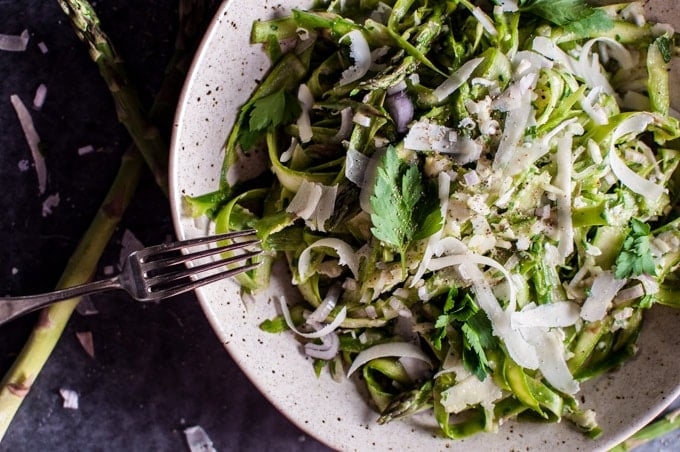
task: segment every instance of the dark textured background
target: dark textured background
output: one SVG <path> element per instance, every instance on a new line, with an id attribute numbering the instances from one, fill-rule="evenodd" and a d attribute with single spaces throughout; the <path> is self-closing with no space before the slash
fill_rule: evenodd
<path id="1" fill-rule="evenodd" d="M 217 339 L 192 294 L 157 304 L 139 304 L 120 294 L 106 294 L 90 298 L 99 313 L 91 316 L 74 315 L 57 347 L 41 373 L 2 442 L 0 449 L 9 451 L 140 450 L 187 451 L 183 430 L 192 425 L 202 425 L 218 450 L 325 450 L 323 446 L 297 429 L 265 400 L 235 365 Z M 30 40 L 26 53 L 0 52 L 0 294 L 26 294 L 53 289 L 74 247 L 96 211 L 117 170 L 120 157 L 131 142 L 123 128 L 118 124 L 109 92 L 82 44 L 77 38 L 56 1 L 0 0 L 0 33 L 17 34 L 28 28 Z M 147 104 L 157 88 L 174 44 L 178 1 L 158 0 L 154 1 L 93 1 L 105 28 L 127 63 L 129 73 Z M 167 202 L 146 173 L 135 199 L 101 262 L 102 266 L 117 264 L 123 231 L 130 230 L 145 246 L 161 242 L 173 233 Z M 40 111 L 30 110 L 44 145 L 48 172 L 47 193 L 39 195 L 35 170 L 19 171 L 18 162 L 32 157 L 8 97 L 17 93 L 29 108 L 40 82 L 48 87 L 46 102 Z M 30 316 L 0 327 L 0 372 L 8 369 L 31 329 L 36 316 Z M 80 394 L 79 410 L 63 409 L 59 388 L 71 388 Z M 76 332 L 92 331 L 95 350 L 94 359 L 87 355 L 76 338 Z M 42 204 L 47 196 L 59 192 L 60 202 L 51 215 L 42 217 Z M 77 149 L 90 144 L 98 151 L 79 157 Z M 49 51 L 44 55 L 37 46 L 44 41 Z"/>
<path id="2" fill-rule="evenodd" d="M 183 429 L 201 424 L 220 451 L 235 450 L 320 451 L 326 448 L 294 427 L 261 396 L 239 370 L 217 340 L 192 294 L 157 304 L 139 304 L 120 294 L 105 294 L 91 299 L 99 314 L 87 316 L 75 314 L 0 445 L 0 450 L 17 451 L 130 450 L 187 451 Z M 67 260 L 98 207 L 118 167 L 119 158 L 131 141 L 117 122 L 110 95 L 82 43 L 78 41 L 55 0 L 0 0 L 0 33 L 17 34 L 28 28 L 31 37 L 26 53 L 0 52 L 0 236 L 0 294 L 28 294 L 53 289 Z M 145 102 L 149 102 L 162 76 L 163 68 L 174 44 L 178 2 L 169 0 L 127 1 L 93 1 L 104 27 L 117 46 Z M 173 234 L 167 201 L 155 187 L 147 173 L 135 199 L 101 262 L 101 267 L 117 264 L 123 231 L 130 230 L 145 246 L 161 242 Z M 16 92 L 30 109 L 35 90 L 41 82 L 49 88 L 43 109 L 31 113 L 45 148 L 48 172 L 47 192 L 40 197 L 34 170 L 20 172 L 18 164 L 31 156 L 8 96 Z M 36 317 L 32 315 L 0 327 L 0 371 L 7 371 L 27 337 Z M 80 394 L 79 410 L 63 409 L 59 388 L 71 388 Z M 94 339 L 95 358 L 86 355 L 76 338 L 77 332 L 91 331 Z M 47 196 L 59 192 L 60 204 L 47 217 L 42 217 L 42 204 Z M 679 435 L 673 434 L 645 450 L 672 449 Z M 80 157 L 76 149 L 91 144 L 98 151 Z M 50 51 L 43 55 L 36 44 L 43 41 Z"/>

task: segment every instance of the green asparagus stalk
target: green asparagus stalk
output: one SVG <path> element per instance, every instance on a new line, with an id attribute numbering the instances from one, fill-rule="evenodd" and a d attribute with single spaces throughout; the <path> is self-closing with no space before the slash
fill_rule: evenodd
<path id="1" fill-rule="evenodd" d="M 167 147 L 159 131 L 149 120 L 134 87 L 130 82 L 121 59 L 107 35 L 102 31 L 98 16 L 87 0 L 58 0 L 60 5 L 69 18 L 80 40 L 87 44 L 91 59 L 95 62 L 112 95 L 119 121 L 125 126 L 148 165 L 158 185 L 164 193 L 168 195 L 168 178 Z"/>
<path id="2" fill-rule="evenodd" d="M 680 410 L 676 410 L 667 414 L 661 418 L 649 424 L 623 442 L 613 448 L 608 452 L 622 452 L 631 450 L 641 445 L 658 438 L 680 427 Z"/>
<path id="3" fill-rule="evenodd" d="M 119 170 L 101 206 L 68 262 L 56 288 L 62 288 L 84 283 L 92 277 L 102 253 L 132 198 L 142 174 L 145 160 L 140 151 L 141 145 L 136 142 L 124 153 Z M 0 441 L 6 432 L 21 404 L 58 341 L 80 299 L 74 298 L 54 305 L 42 311 L 32 333 L 13 365 L 0 383 Z M 202 34 L 206 22 L 209 0 L 180 0 L 180 14 L 178 35 L 175 44 L 175 51 L 167 67 L 164 80 L 148 116 L 153 120 L 168 119 L 172 117 L 178 94 L 198 40 Z M 91 31 L 85 37 L 91 39 L 105 37 L 99 28 L 99 23 L 88 22 L 93 16 L 82 17 L 77 14 L 81 11 L 92 11 L 88 8 L 72 10 L 76 18 Z M 125 91 L 125 97 L 136 96 L 131 88 L 119 84 L 121 80 L 106 80 L 114 97 Z M 163 149 L 161 168 L 166 166 L 167 154 L 159 134 L 154 134 L 158 143 L 150 145 L 150 149 Z M 99 54 L 97 64 L 111 67 L 111 62 L 101 61 L 116 55 L 109 41 L 105 38 L 111 53 Z M 142 118 L 143 124 L 151 124 L 144 116 L 121 116 L 123 123 Z M 167 183 L 167 179 L 155 177 L 158 183 Z M 101 71 L 104 77 L 113 76 L 111 72 Z M 127 129 L 144 130 L 137 125 Z M 115 56 L 117 66 L 122 67 L 120 60 Z M 150 136 L 144 136 L 142 142 L 147 143 Z M 141 105 L 137 99 L 132 104 Z"/>

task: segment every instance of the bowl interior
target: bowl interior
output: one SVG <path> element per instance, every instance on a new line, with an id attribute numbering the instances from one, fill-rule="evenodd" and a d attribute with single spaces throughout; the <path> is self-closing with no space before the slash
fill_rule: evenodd
<path id="1" fill-rule="evenodd" d="M 556 424 L 514 423 L 502 426 L 498 434 L 482 434 L 458 442 L 436 437 L 434 421 L 429 413 L 381 426 L 375 423 L 377 416 L 353 381 L 334 382 L 327 373 L 318 378 L 314 374 L 311 361 L 301 353 L 297 342 L 288 334 L 269 335 L 258 328 L 260 322 L 275 315 L 278 311 L 267 294 L 283 291 L 295 298 L 286 267 L 280 266 L 275 270 L 271 290 L 251 300 L 241 300 L 237 285 L 230 279 L 199 289 L 198 296 L 206 315 L 229 353 L 255 385 L 281 412 L 309 434 L 336 449 L 357 450 L 366 448 L 404 450 L 482 449 L 495 450 L 536 448 L 558 450 L 583 450 L 604 449 L 631 434 L 664 409 L 677 396 L 680 362 L 674 355 L 680 347 L 680 337 L 669 333 L 680 320 L 680 312 L 658 307 L 653 308 L 645 320 L 638 355 L 621 370 L 584 384 L 582 391 L 582 407 L 596 409 L 604 433 L 596 442 L 586 438 L 567 422 Z M 176 231 L 179 237 L 186 238 L 205 235 L 210 227 L 185 215 L 182 200 L 185 195 L 198 195 L 217 189 L 223 156 L 222 147 L 238 111 L 267 69 L 268 62 L 260 47 L 249 44 L 250 25 L 253 21 L 284 14 L 292 7 L 309 7 L 310 1 L 291 0 L 277 3 L 229 0 L 220 7 L 199 51 L 187 81 L 176 119 L 171 152 L 171 200 Z M 650 18 L 680 24 L 673 0 L 663 1 L 649 2 Z M 246 170 L 254 163 L 245 161 L 241 170 Z"/>

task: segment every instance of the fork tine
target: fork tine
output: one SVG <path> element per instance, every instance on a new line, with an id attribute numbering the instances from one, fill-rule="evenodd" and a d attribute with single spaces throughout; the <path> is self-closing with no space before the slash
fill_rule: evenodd
<path id="1" fill-rule="evenodd" d="M 145 272 L 157 270 L 203 258 L 212 256 L 227 252 L 236 250 L 259 244 L 261 241 L 259 239 L 242 242 L 238 242 L 218 247 L 201 250 L 186 254 L 178 255 L 171 255 L 164 258 L 165 250 L 160 254 L 142 256 L 141 261 L 142 267 Z M 150 257 L 154 259 L 149 260 Z"/>
<path id="2" fill-rule="evenodd" d="M 256 231 L 252 228 L 247 230 L 239 231 L 234 231 L 216 235 L 196 238 L 166 243 L 161 244 L 144 248 L 144 256 L 146 256 L 162 252 L 174 251 L 189 247 L 200 245 L 207 245 L 225 240 L 230 240 L 239 237 L 251 235 L 255 235 Z"/>
<path id="3" fill-rule="evenodd" d="M 231 277 L 246 271 L 256 268 L 261 263 L 254 263 L 220 272 L 203 278 L 197 279 L 188 284 L 179 283 L 176 285 L 150 292 L 155 297 L 162 298 L 166 298 L 170 297 L 194 290 L 207 284 Z"/>
<path id="4" fill-rule="evenodd" d="M 156 286 L 168 284 L 178 280 L 185 279 L 191 276 L 195 276 L 207 271 L 226 266 L 250 259 L 259 255 L 263 252 L 259 250 L 257 251 L 249 252 L 214 261 L 188 268 L 182 267 L 175 271 L 172 271 L 173 268 L 169 268 L 167 272 L 162 272 L 146 279 L 147 283 L 151 291 Z M 256 266 L 260 263 L 252 263 Z"/>

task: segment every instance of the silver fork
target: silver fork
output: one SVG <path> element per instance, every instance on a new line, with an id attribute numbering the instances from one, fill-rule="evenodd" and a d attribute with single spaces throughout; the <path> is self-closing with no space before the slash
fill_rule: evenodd
<path id="1" fill-rule="evenodd" d="M 0 298 L 0 324 L 59 301 L 99 292 L 117 289 L 125 290 L 133 298 L 139 301 L 155 301 L 171 297 L 197 288 L 202 286 L 255 268 L 260 264 L 252 259 L 262 252 L 260 249 L 252 250 L 261 240 L 254 238 L 255 230 L 246 230 L 205 237 L 168 243 L 147 247 L 131 253 L 125 260 L 120 274 L 113 277 L 51 292 L 35 295 Z M 200 246 L 200 250 L 188 251 Z M 232 241 L 240 237 L 242 241 Z M 225 240 L 233 243 L 224 244 Z"/>

